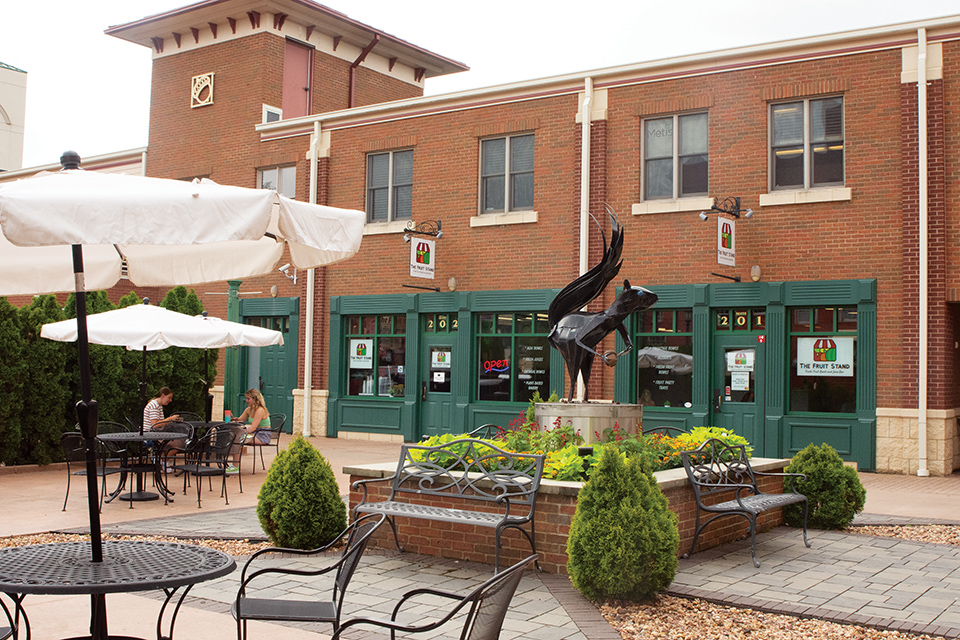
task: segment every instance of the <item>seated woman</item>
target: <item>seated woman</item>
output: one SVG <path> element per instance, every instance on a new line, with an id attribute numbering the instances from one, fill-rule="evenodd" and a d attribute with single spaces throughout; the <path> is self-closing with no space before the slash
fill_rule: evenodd
<path id="1" fill-rule="evenodd" d="M 271 426 L 270 418 L 261 393 L 256 389 L 250 389 L 244 393 L 247 405 L 242 414 L 232 422 L 245 423 L 247 433 L 243 443 L 258 442 L 262 444 L 270 443 L 270 435 L 269 430 Z M 231 451 L 233 464 L 227 469 L 227 473 L 234 473 L 238 471 L 241 457 L 243 452 L 243 445 L 239 443 L 233 445 Z"/>

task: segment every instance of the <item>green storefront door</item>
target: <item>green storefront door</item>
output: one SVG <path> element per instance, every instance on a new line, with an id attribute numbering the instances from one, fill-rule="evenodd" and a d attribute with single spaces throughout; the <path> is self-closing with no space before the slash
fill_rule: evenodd
<path id="1" fill-rule="evenodd" d="M 742 335 L 714 335 L 712 379 L 713 426 L 728 428 L 747 439 L 757 452 L 763 452 L 764 416 L 764 343 L 760 342 L 757 335 L 746 333 Z"/>
<path id="2" fill-rule="evenodd" d="M 452 428 L 454 402 L 452 378 L 454 351 L 453 346 L 454 342 L 452 334 L 424 334 L 421 351 L 420 409 L 419 436 L 430 436 L 450 432 Z"/>

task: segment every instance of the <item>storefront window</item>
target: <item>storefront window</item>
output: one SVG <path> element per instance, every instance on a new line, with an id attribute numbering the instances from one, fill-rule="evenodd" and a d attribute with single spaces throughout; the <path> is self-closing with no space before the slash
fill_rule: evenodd
<path id="1" fill-rule="evenodd" d="M 403 398 L 405 382 L 405 315 L 380 315 L 376 316 L 350 316 L 346 318 L 348 375 L 347 395 Z"/>
<path id="2" fill-rule="evenodd" d="M 690 407 L 692 398 L 693 350 L 692 321 L 692 310 L 650 310 L 638 314 L 638 331 L 634 340 L 637 351 L 638 373 L 638 403 L 645 406 L 670 407 Z"/>
<path id="3" fill-rule="evenodd" d="M 856 410 L 856 347 L 857 311 L 855 307 L 828 307 L 824 308 L 791 308 L 791 323 L 790 412 L 848 413 L 853 414 Z"/>
<path id="4" fill-rule="evenodd" d="M 487 313 L 478 315 L 477 330 L 479 365 L 477 399 L 483 401 L 528 402 L 537 390 L 543 398 L 549 397 L 549 370 L 550 348 L 545 337 L 550 329 L 546 313 Z"/>

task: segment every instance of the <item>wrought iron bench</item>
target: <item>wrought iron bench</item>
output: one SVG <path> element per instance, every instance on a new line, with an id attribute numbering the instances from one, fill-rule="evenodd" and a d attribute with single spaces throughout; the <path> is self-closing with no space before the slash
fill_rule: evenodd
<path id="1" fill-rule="evenodd" d="M 794 490 L 795 479 L 806 480 L 805 474 L 767 473 L 752 470 L 743 445 L 732 446 L 716 439 L 711 439 L 701 445 L 697 450 L 681 452 L 683 464 L 694 492 L 697 506 L 696 527 L 690 550 L 685 554 L 685 558 L 692 554 L 700 534 L 711 522 L 726 516 L 742 516 L 748 520 L 748 532 L 751 537 L 751 552 L 754 566 L 760 568 L 756 556 L 756 534 L 757 516 L 763 512 L 796 503 L 802 504 L 803 514 L 803 537 L 806 548 L 811 546 L 807 539 L 807 498 Z M 780 476 L 789 479 L 790 493 L 770 494 L 761 492 L 757 484 L 757 476 Z M 734 491 L 734 499 L 712 504 L 707 503 L 711 496 L 728 491 Z M 715 514 L 701 524 L 701 512 Z"/>
<path id="2" fill-rule="evenodd" d="M 362 513 L 380 513 L 386 515 L 392 530 L 397 548 L 402 551 L 394 521 L 396 516 L 449 522 L 495 528 L 495 572 L 499 572 L 499 560 L 502 531 L 510 528 L 517 529 L 527 538 L 532 550 L 536 555 L 534 521 L 536 501 L 544 464 L 544 456 L 537 454 L 508 452 L 486 443 L 468 439 L 460 439 L 436 446 L 403 444 L 396 473 L 391 477 L 355 481 L 351 488 L 363 490 L 362 497 L 352 511 L 355 519 Z M 386 481 L 392 482 L 389 500 L 368 503 L 368 484 Z M 464 503 L 464 509 L 425 505 L 406 500 L 416 497 L 454 498 Z M 471 503 L 488 505 L 493 508 L 485 510 L 470 510 Z"/>

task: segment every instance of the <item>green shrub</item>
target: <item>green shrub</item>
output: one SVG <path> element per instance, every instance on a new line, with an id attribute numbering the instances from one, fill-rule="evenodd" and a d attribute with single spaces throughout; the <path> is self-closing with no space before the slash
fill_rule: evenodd
<path id="1" fill-rule="evenodd" d="M 567 569 L 574 586 L 586 597 L 592 599 L 614 598 L 632 600 L 650 598 L 670 584 L 676 572 L 679 537 L 676 515 L 671 511 L 648 466 L 640 456 L 627 457 L 612 446 L 605 446 L 600 455 L 600 461 L 579 494 L 577 508 L 570 527 L 567 548 L 568 558 Z"/>
<path id="2" fill-rule="evenodd" d="M 313 549 L 329 543 L 346 528 L 346 507 L 339 494 L 339 490 L 331 465 L 303 436 L 298 436 L 285 451 L 281 451 L 271 466 L 258 496 L 257 515 L 263 529 L 274 545 L 288 548 Z"/>
<path id="3" fill-rule="evenodd" d="M 806 481 L 798 481 L 795 485 L 796 490 L 808 498 L 808 526 L 812 528 L 837 530 L 845 528 L 864 507 L 866 493 L 855 470 L 843 464 L 843 460 L 832 447 L 825 443 L 819 447 L 811 444 L 796 454 L 784 471 L 788 473 L 804 473 L 807 477 Z M 802 507 L 798 503 L 784 508 L 784 518 L 788 525 L 798 527 L 803 525 Z"/>

